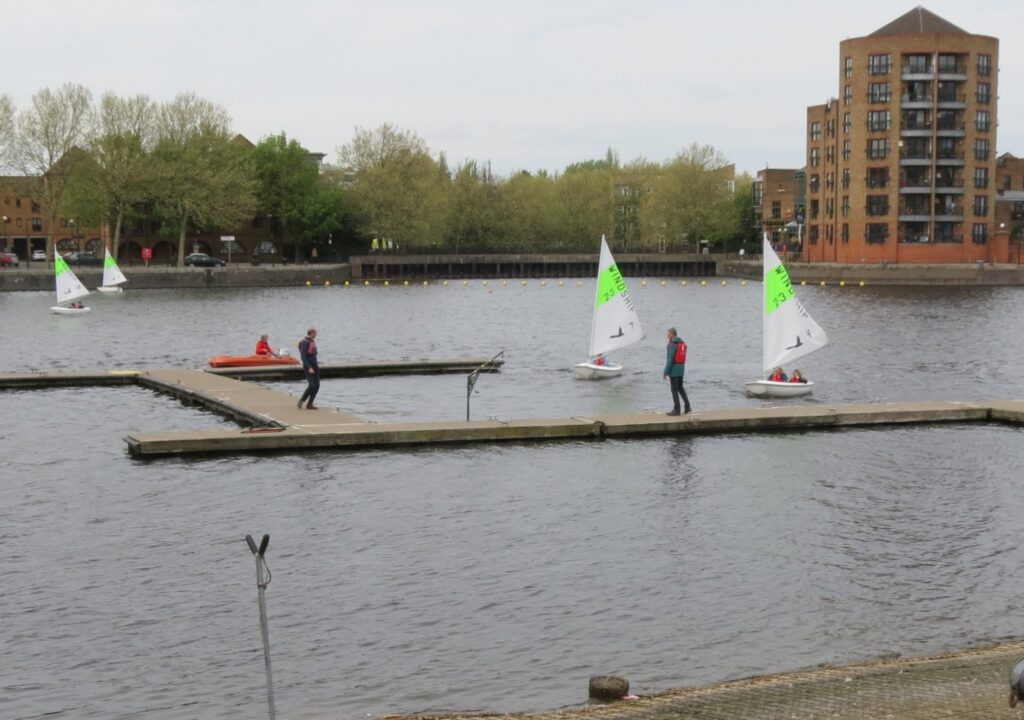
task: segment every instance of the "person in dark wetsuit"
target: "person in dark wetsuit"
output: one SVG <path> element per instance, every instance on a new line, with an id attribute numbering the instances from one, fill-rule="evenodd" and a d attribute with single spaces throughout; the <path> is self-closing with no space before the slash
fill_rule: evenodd
<path id="1" fill-rule="evenodd" d="M 309 328 L 307 336 L 298 343 L 300 358 L 304 369 L 307 382 L 307 386 L 296 406 L 301 409 L 305 401 L 307 409 L 316 409 L 314 402 L 320 386 L 320 373 L 317 356 L 317 346 L 315 340 L 317 333 L 316 328 Z"/>

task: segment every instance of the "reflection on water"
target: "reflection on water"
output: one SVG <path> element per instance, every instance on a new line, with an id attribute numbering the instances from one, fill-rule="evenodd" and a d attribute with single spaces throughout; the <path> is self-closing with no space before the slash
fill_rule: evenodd
<path id="1" fill-rule="evenodd" d="M 581 703 L 590 674 L 622 673 L 638 693 L 808 666 L 971 646 L 1020 634 L 1010 621 L 1020 594 L 1022 507 L 1015 476 L 1024 456 L 1019 429 L 983 425 L 199 459 L 144 462 L 127 457 L 122 439 L 128 431 L 227 426 L 222 420 L 138 388 L 2 393 L 7 470 L 0 488 L 0 536 L 4 549 L 0 636 L 6 660 L 0 683 L 0 716 L 125 716 L 250 718 L 266 711 L 253 562 L 242 537 L 270 533 L 268 601 L 278 710 L 295 718 L 419 711 L 548 709 Z M 277 345 L 297 340 L 311 322 L 320 329 L 324 361 L 488 354 L 506 348 L 507 371 L 479 380 L 473 416 L 556 416 L 666 408 L 669 389 L 661 382 L 662 326 L 679 325 L 692 350 L 686 383 L 697 408 L 746 406 L 741 383 L 758 373 L 759 286 L 645 287 L 634 292 L 649 339 L 621 355 L 630 372 L 612 384 L 574 381 L 568 369 L 586 348 L 593 288 L 547 286 L 311 289 L 193 293 L 128 292 L 124 298 L 97 298 L 88 318 L 49 317 L 43 294 L 0 295 L 10 332 L 0 349 L 4 369 L 199 366 L 210 354 L 247 351 L 262 331 Z M 1020 295 L 1016 290 L 803 289 L 800 296 L 836 342 L 803 364 L 822 387 L 808 402 L 1019 397 Z M 464 417 L 464 376 L 327 381 L 323 400 L 377 421 Z"/>

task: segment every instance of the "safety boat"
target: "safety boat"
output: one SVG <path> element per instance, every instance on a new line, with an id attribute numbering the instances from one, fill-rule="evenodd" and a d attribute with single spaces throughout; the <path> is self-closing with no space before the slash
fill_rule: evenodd
<path id="1" fill-rule="evenodd" d="M 269 355 L 251 355 L 247 356 L 219 355 L 212 358 L 208 361 L 208 365 L 217 368 L 295 365 L 299 365 L 299 360 L 291 356 L 282 354 L 277 356 Z"/>

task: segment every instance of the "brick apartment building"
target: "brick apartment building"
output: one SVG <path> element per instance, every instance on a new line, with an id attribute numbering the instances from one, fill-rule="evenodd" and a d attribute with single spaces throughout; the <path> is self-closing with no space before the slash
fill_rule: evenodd
<path id="1" fill-rule="evenodd" d="M 869 263 L 890 262 L 913 263 L 1014 262 L 1019 251 L 1011 242 L 1007 221 L 998 218 L 997 161 L 998 39 L 989 36 L 973 35 L 919 6 L 869 35 L 840 42 L 838 98 L 807 109 L 806 205 L 803 257 L 812 262 Z"/>

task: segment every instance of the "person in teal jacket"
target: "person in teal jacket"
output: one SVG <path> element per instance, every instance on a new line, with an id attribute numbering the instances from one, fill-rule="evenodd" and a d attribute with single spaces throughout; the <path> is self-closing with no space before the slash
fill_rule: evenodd
<path id="1" fill-rule="evenodd" d="M 677 330 L 673 327 L 668 329 L 666 334 L 668 341 L 666 348 L 666 362 L 663 373 L 663 379 L 669 379 L 673 402 L 673 410 L 668 412 L 668 416 L 680 416 L 680 396 L 683 402 L 683 412 L 691 413 L 691 405 L 683 385 L 685 369 L 685 359 L 681 362 L 676 362 L 677 348 L 683 341 L 678 337 Z"/>

